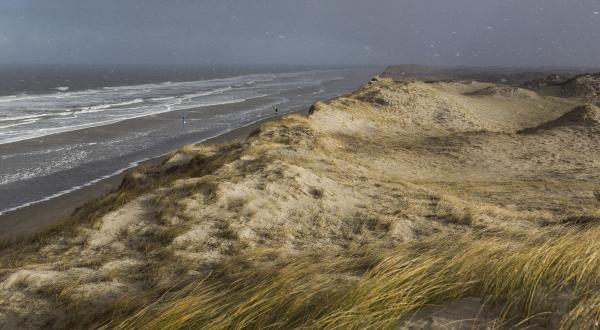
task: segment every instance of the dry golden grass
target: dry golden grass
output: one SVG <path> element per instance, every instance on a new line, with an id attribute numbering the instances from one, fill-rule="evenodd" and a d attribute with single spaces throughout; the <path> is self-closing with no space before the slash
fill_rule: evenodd
<path id="1" fill-rule="evenodd" d="M 408 323 L 412 313 L 421 308 L 440 305 L 467 297 L 486 297 L 486 306 L 497 315 L 489 324 L 494 327 L 526 327 L 534 324 L 570 328 L 591 328 L 600 319 L 600 309 L 589 305 L 591 300 L 598 299 L 597 288 L 600 283 L 600 243 L 597 239 L 600 230 L 597 228 L 542 230 L 524 240 L 470 233 L 439 237 L 435 236 L 422 242 L 402 245 L 391 250 L 369 247 L 369 253 L 378 255 L 370 258 L 363 256 L 311 257 L 299 258 L 282 266 L 255 272 L 248 272 L 226 278 L 232 282 L 222 281 L 223 275 L 209 277 L 147 307 L 132 317 L 109 325 L 119 328 L 163 329 L 168 328 L 309 328 L 394 328 Z"/>

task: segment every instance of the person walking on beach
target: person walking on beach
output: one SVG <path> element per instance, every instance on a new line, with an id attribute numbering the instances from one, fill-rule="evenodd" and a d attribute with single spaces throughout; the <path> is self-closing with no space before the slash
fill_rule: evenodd
<path id="1" fill-rule="evenodd" d="M 185 127 L 186 122 L 185 118 L 185 114 L 182 114 L 182 125 L 184 125 Z"/>

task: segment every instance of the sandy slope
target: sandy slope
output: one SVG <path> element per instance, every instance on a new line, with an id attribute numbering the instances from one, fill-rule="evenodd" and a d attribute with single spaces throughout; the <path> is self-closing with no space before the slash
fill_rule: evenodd
<path id="1" fill-rule="evenodd" d="M 375 79 L 353 94 L 324 103 L 315 103 L 311 117 L 290 116 L 265 125 L 245 142 L 222 146 L 188 146 L 174 153 L 170 160 L 155 168 L 139 168 L 126 177 L 120 190 L 80 210 L 66 225 L 31 242 L 5 248 L 0 259 L 0 328 L 79 326 L 109 320 L 114 312 L 127 314 L 151 302 L 164 293 L 203 279 L 238 257 L 244 256 L 243 268 L 256 268 L 283 263 L 311 250 L 331 255 L 375 245 L 391 248 L 405 242 L 417 241 L 434 233 L 478 230 L 519 235 L 552 224 L 600 216 L 593 193 L 600 188 L 600 155 L 596 149 L 600 142 L 599 108 L 592 105 L 581 107 L 573 100 L 541 95 L 525 89 L 477 82 L 397 82 L 387 79 Z M 439 310 L 424 310 L 410 323 L 418 329 L 475 316 L 490 321 L 496 316 L 480 314 L 482 299 L 476 298 L 450 303 Z M 360 272 L 339 275 L 350 284 L 361 276 Z"/>

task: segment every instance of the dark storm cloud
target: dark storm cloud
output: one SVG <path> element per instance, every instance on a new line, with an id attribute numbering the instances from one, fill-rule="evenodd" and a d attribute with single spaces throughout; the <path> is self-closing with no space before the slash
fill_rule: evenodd
<path id="1" fill-rule="evenodd" d="M 428 0 L 320 0 L 240 0 L 236 1 L 148 0 L 55 0 L 51 1 L 3 0 L 0 4 L 0 63 L 224 63 L 248 64 L 261 63 L 290 64 L 380 64 L 409 62 L 431 64 L 511 65 L 600 66 L 600 2 L 596 0 Z"/>

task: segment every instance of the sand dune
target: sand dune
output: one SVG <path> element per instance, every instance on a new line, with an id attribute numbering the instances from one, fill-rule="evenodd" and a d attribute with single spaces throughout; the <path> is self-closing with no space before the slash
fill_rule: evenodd
<path id="1" fill-rule="evenodd" d="M 520 85 L 520 87 L 532 90 L 540 90 L 547 87 L 557 86 L 566 81 L 572 78 L 572 75 L 568 75 L 550 74 L 550 75 L 540 78 L 533 79 L 525 82 Z"/>
<path id="2" fill-rule="evenodd" d="M 579 106 L 568 112 L 556 119 L 543 124 L 533 129 L 533 130 L 540 129 L 548 129 L 558 127 L 571 127 L 578 130 L 582 133 L 590 131 L 597 131 L 600 127 L 600 108 L 592 104 L 584 104 L 586 105 Z"/>
<path id="3" fill-rule="evenodd" d="M 572 97 L 575 96 L 580 96 L 593 99 L 600 97 L 600 72 L 595 74 L 587 74 L 579 75 L 571 79 L 560 84 L 563 95 Z"/>
<path id="4" fill-rule="evenodd" d="M 569 75 L 561 75 L 553 74 L 543 78 L 538 78 L 527 81 L 521 84 L 520 87 L 536 91 L 545 95 L 551 95 L 559 97 L 577 98 L 583 102 L 597 102 L 600 98 L 600 73 L 595 73 L 587 74 Z"/>
<path id="5" fill-rule="evenodd" d="M 490 86 L 492 87 L 487 87 L 472 93 L 469 95 L 478 96 L 487 96 L 510 97 L 514 97 L 531 98 L 538 99 L 539 97 L 535 92 L 520 88 L 516 87 L 508 86 Z"/>
<path id="6" fill-rule="evenodd" d="M 160 166 L 135 169 L 125 178 L 119 190 L 83 208 L 57 228 L 30 241 L 4 247 L 0 259 L 0 328 L 35 327 L 215 327 L 371 327 L 451 328 L 450 324 L 462 324 L 459 329 L 479 326 L 554 327 L 591 321 L 594 312 L 584 307 L 598 297 L 588 289 L 600 282 L 598 265 L 582 266 L 594 258 L 596 227 L 600 214 L 594 192 L 600 188 L 599 107 L 580 104 L 580 100 L 554 97 L 519 88 L 472 81 L 418 82 L 376 78 L 352 94 L 314 105 L 308 118 L 295 115 L 264 125 L 245 141 L 224 145 L 190 145 L 174 152 Z M 561 264 L 577 255 L 581 263 L 563 268 L 535 268 L 551 258 Z M 537 282 L 517 277 L 538 272 Z"/>

